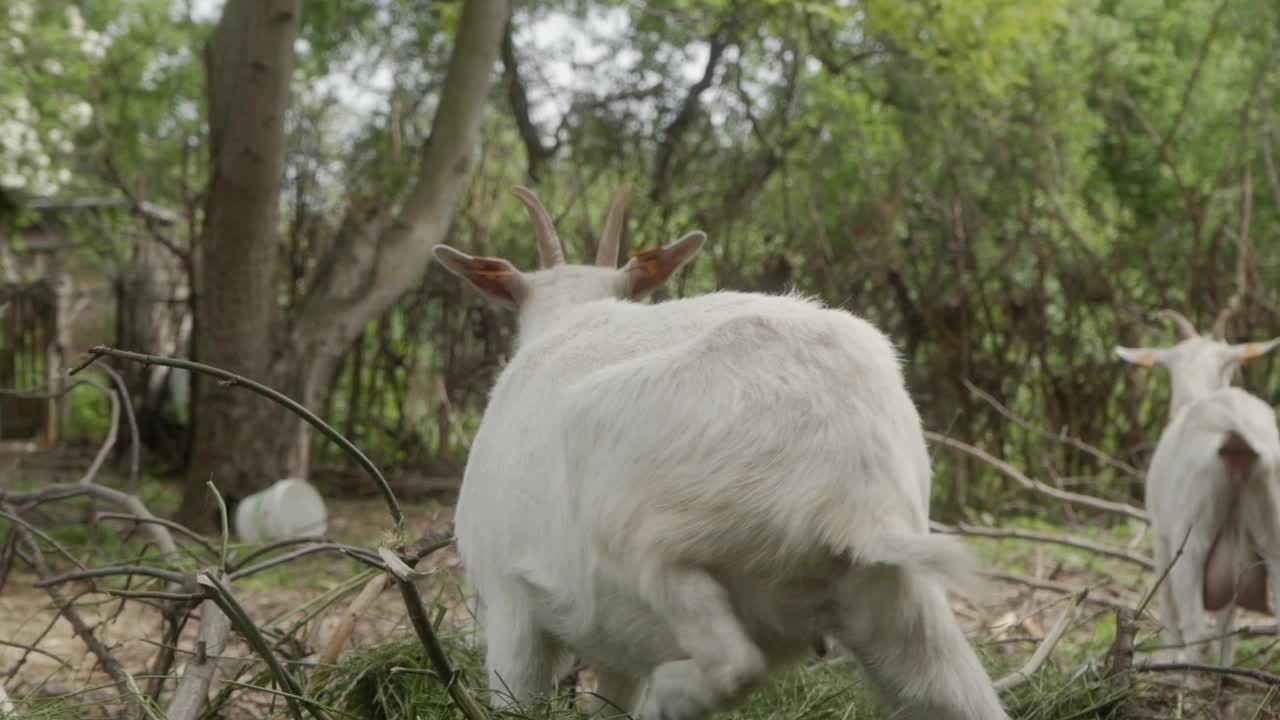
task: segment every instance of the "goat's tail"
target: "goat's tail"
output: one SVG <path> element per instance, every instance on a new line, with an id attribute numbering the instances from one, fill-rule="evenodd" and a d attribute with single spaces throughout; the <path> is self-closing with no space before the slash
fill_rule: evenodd
<path id="1" fill-rule="evenodd" d="M 897 566 L 908 571 L 933 578 L 949 588 L 975 598 L 985 595 L 990 587 L 982 581 L 983 567 L 973 550 L 959 537 L 935 534 L 895 534 L 867 546 L 854 553 L 855 562 L 863 564 Z"/>

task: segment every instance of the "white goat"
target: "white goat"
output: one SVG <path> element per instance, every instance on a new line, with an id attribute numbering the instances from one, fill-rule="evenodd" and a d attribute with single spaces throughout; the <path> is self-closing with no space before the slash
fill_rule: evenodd
<path id="1" fill-rule="evenodd" d="M 1160 313 L 1174 321 L 1184 339 L 1171 348 L 1116 348 L 1116 353 L 1127 362 L 1148 368 L 1158 365 L 1169 369 L 1172 386 L 1169 420 L 1160 437 L 1146 475 L 1145 502 L 1151 520 L 1155 568 L 1160 572 L 1173 563 L 1159 593 L 1164 615 L 1165 639 L 1173 659 L 1204 659 L 1230 665 L 1234 661 L 1235 637 L 1227 635 L 1236 607 L 1272 613 L 1280 599 L 1280 441 L 1274 409 L 1257 397 L 1229 383 L 1238 368 L 1280 345 L 1280 337 L 1264 343 L 1229 344 L 1215 337 L 1202 336 L 1184 316 L 1168 309 Z M 1207 635 L 1208 613 L 1217 611 L 1216 636 Z M 1211 644 L 1217 646 L 1218 658 L 1210 657 Z"/>
<path id="2" fill-rule="evenodd" d="M 963 720 L 1007 718 L 984 670 L 962 633 L 938 580 L 972 581 L 974 564 L 961 540 L 929 534 L 930 464 L 917 411 L 908 395 L 895 350 L 886 337 L 862 319 L 797 297 L 724 292 L 655 304 L 634 303 L 694 256 L 706 239 L 699 231 L 615 267 L 626 191 L 615 194 L 594 267 L 565 264 L 558 236 L 535 194 L 516 187 L 533 220 L 545 269 L 525 274 L 503 259 L 475 257 L 437 245 L 436 258 L 487 296 L 518 311 L 518 348 L 496 382 L 468 458 L 455 519 L 458 546 L 484 622 L 490 689 L 517 703 L 549 690 L 572 651 L 596 668 L 599 698 L 648 720 L 695 720 L 741 697 L 775 667 L 804 654 L 821 634 L 831 634 L 850 647 L 904 717 Z"/>

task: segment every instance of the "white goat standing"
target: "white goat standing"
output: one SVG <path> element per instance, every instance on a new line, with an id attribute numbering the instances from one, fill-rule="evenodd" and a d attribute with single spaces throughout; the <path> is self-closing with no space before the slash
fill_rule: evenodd
<path id="1" fill-rule="evenodd" d="M 614 196 L 594 267 L 566 264 L 555 229 L 534 193 L 515 188 L 534 221 L 544 270 L 524 274 L 503 259 L 472 257 L 444 245 L 434 248 L 438 261 L 489 297 L 518 311 L 517 350 L 497 381 L 470 451 L 455 517 L 458 546 L 484 623 L 490 689 L 516 703 L 549 691 L 573 651 L 596 668 L 599 697 L 649 720 L 695 720 L 741 697 L 773 668 L 810 650 L 819 634 L 832 634 L 850 648 L 905 718 L 992 720 L 1007 717 L 978 658 L 962 634 L 939 581 L 970 582 L 975 566 L 961 540 L 928 533 L 931 473 L 919 416 L 905 388 L 896 351 L 885 336 L 863 320 L 798 297 L 724 292 L 655 304 L 631 303 L 662 283 L 700 250 L 706 236 L 692 232 L 671 245 L 638 253 L 620 270 L 616 264 L 626 190 Z"/>
<path id="2" fill-rule="evenodd" d="M 1236 608 L 1272 613 L 1280 600 L 1280 437 L 1273 408 L 1257 397 L 1230 383 L 1236 369 L 1280 345 L 1280 337 L 1264 343 L 1229 344 L 1215 337 L 1202 336 L 1184 316 L 1166 309 L 1162 314 L 1176 323 L 1183 340 L 1169 348 L 1116 348 L 1117 355 L 1129 362 L 1149 369 L 1157 364 L 1170 370 L 1172 389 L 1168 423 L 1161 434 L 1146 475 L 1145 502 L 1152 523 L 1154 567 L 1160 572 L 1174 562 L 1159 592 L 1164 617 L 1165 639 L 1175 660 L 1187 657 L 1186 649 L 1194 649 L 1193 657 L 1200 659 L 1216 644 L 1219 657 L 1207 659 L 1230 665 L 1234 661 L 1235 635 L 1227 635 Z M 1208 636 L 1208 612 L 1217 612 L 1217 634 Z"/>

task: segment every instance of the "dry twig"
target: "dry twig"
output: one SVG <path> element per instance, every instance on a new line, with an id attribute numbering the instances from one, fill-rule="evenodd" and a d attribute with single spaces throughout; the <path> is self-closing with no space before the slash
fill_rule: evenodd
<path id="1" fill-rule="evenodd" d="M 1150 571 L 1154 567 L 1151 559 L 1145 556 L 1136 555 L 1120 548 L 1072 536 L 1058 535 L 1011 528 L 986 528 L 961 523 L 954 526 L 950 526 L 936 522 L 931 522 L 931 528 L 934 532 L 982 537 L 1009 539 L 1016 539 L 1055 544 L 1087 551 L 1095 554 L 1129 562 Z"/>
<path id="2" fill-rule="evenodd" d="M 1088 593 L 1086 588 L 1075 595 L 1070 605 L 1066 608 L 1038 646 L 1029 660 L 1018 670 L 995 682 L 996 692 L 1004 692 L 1019 686 L 1028 681 L 1052 653 L 1058 643 L 1078 614 L 1080 608 Z"/>

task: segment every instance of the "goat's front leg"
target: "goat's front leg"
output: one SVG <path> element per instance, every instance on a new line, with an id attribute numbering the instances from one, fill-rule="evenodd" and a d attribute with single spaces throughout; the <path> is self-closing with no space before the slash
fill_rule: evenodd
<path id="1" fill-rule="evenodd" d="M 709 574 L 699 569 L 665 565 L 652 568 L 641 576 L 640 591 L 646 600 L 668 624 L 680 648 L 689 655 L 688 659 L 664 662 L 653 671 L 648 692 L 640 705 L 639 716 L 645 720 L 697 720 L 737 698 L 764 679 L 766 672 L 766 661 L 762 652 L 751 640 L 732 609 L 726 590 Z"/>

